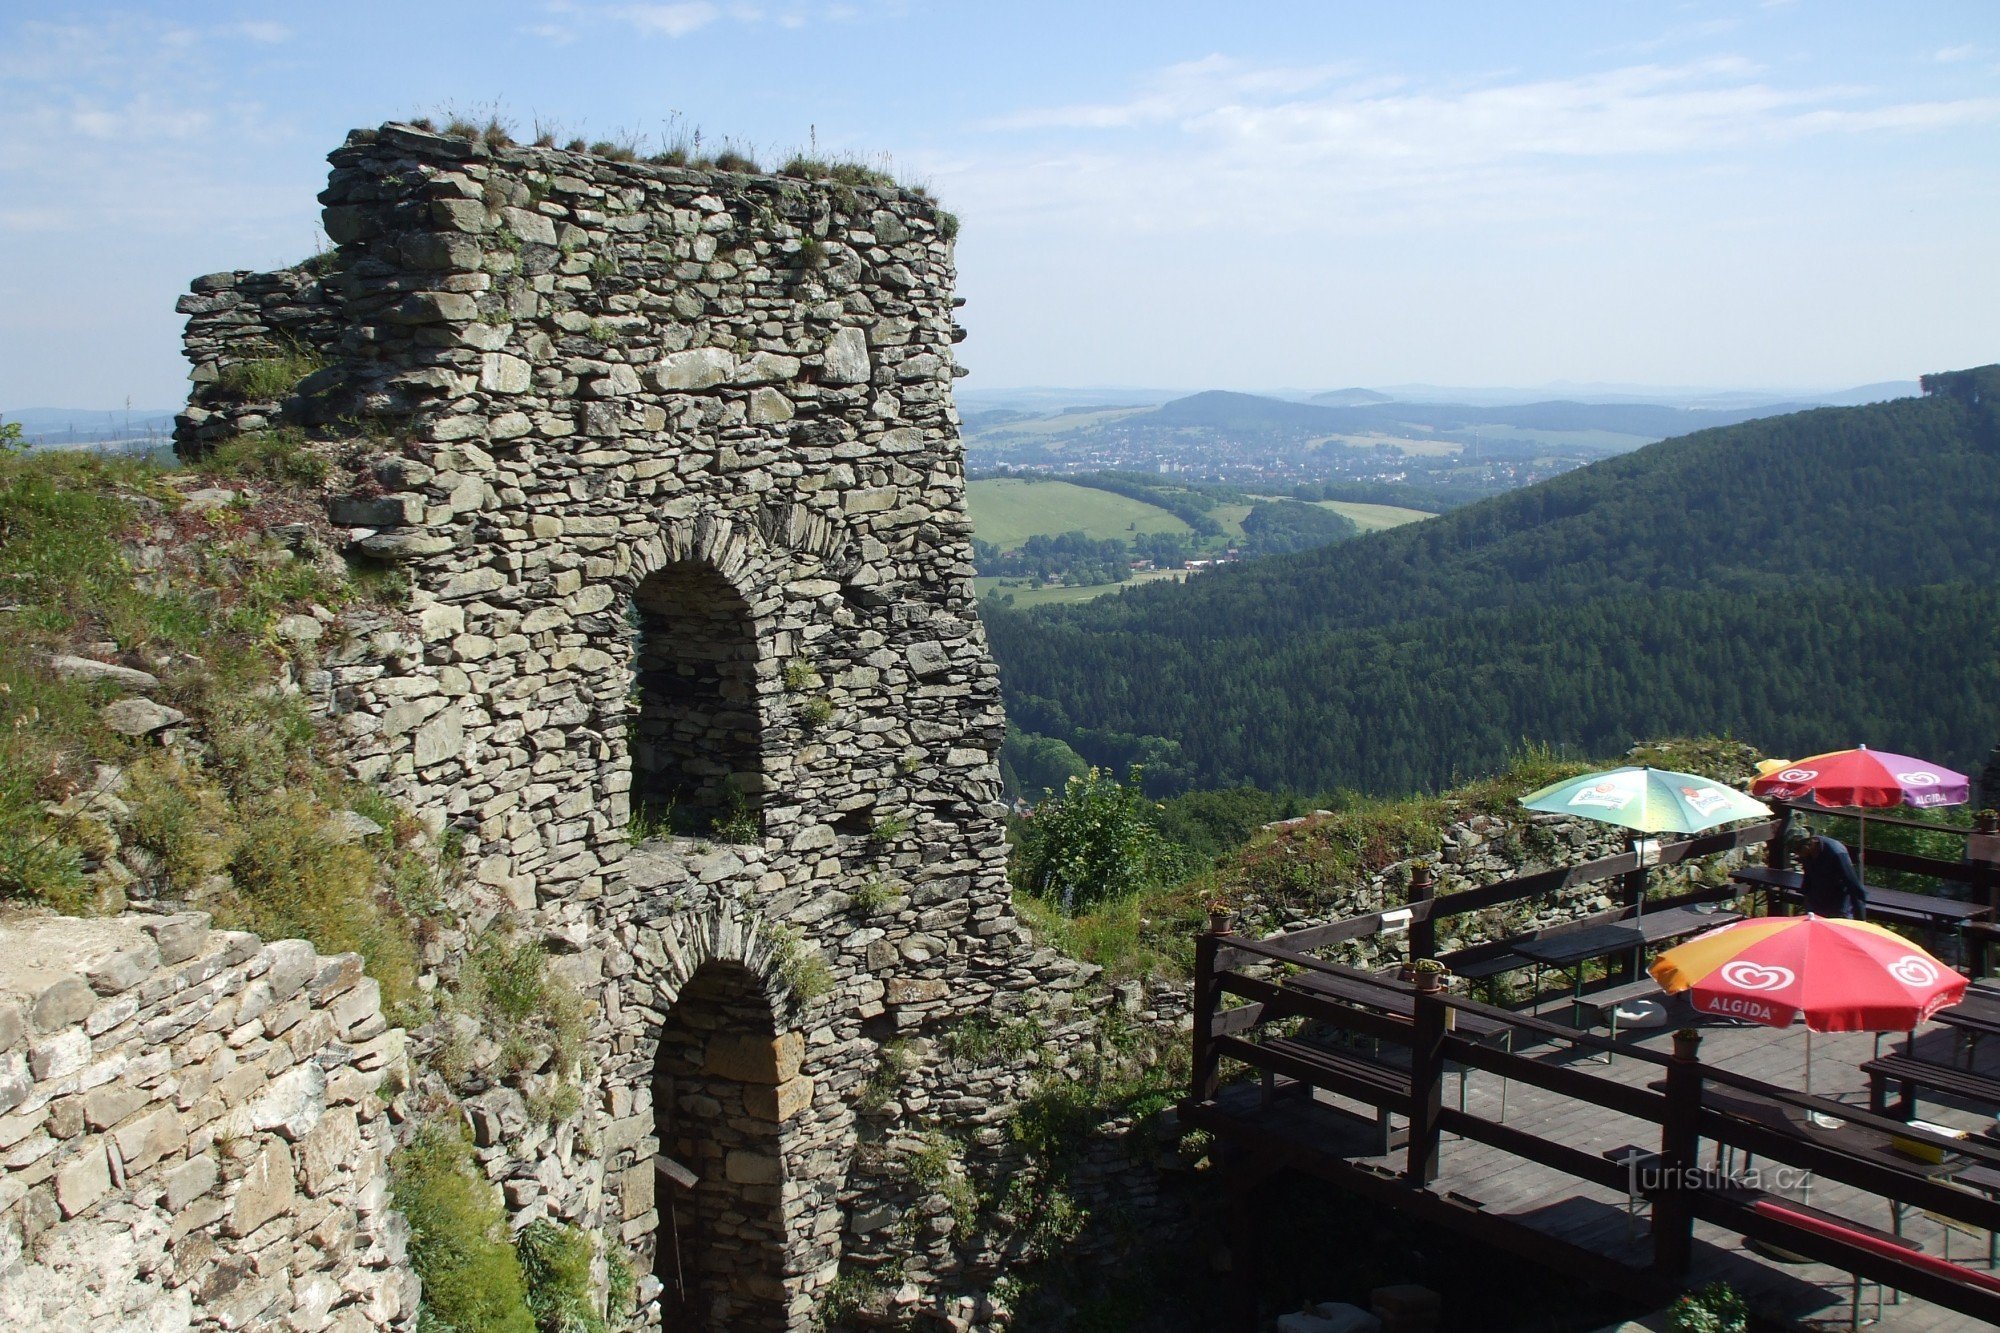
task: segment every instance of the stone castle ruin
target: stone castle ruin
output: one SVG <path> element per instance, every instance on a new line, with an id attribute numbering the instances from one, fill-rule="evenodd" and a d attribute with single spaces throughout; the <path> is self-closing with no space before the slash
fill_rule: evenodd
<path id="1" fill-rule="evenodd" d="M 350 439 L 349 491 L 331 509 L 361 557 L 400 569 L 409 586 L 408 618 L 360 626 L 304 683 L 344 736 L 354 771 L 460 837 L 477 889 L 525 914 L 592 1007 L 587 1105 L 576 1126 L 527 1136 L 505 1090 L 472 1107 L 485 1161 L 514 1209 L 612 1230 L 654 1267 L 669 1328 L 807 1328 L 847 1252 L 914 1248 L 906 1274 L 931 1285 L 951 1276 L 937 1230 L 883 1231 L 905 1208 L 857 1168 L 857 1100 L 890 1041 L 1076 988 L 1080 967 L 1033 948 L 1009 907 L 996 752 L 1003 732 L 997 681 L 976 613 L 953 380 L 952 221 L 925 198 L 893 188 L 678 169 L 545 149 L 500 148 L 395 124 L 349 136 L 321 198 L 336 253 L 322 270 L 210 275 L 182 303 L 196 388 L 177 435 L 183 454 L 283 420 Z M 945 1108 L 965 1127 L 991 1121 L 1012 1085 L 1004 1074 L 969 1085 L 937 1066 L 912 1071 L 903 1106 Z M 283 403 L 249 402 L 230 388 L 232 365 L 283 355 L 317 367 Z"/>

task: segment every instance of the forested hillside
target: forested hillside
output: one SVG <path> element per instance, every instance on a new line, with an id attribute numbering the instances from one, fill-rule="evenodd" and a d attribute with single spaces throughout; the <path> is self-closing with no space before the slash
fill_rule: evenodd
<path id="1" fill-rule="evenodd" d="M 2000 727 L 2000 367 L 1928 377 L 1926 398 L 1806 412 L 1687 435 L 1456 511 L 1436 520 L 1086 606 L 988 614 L 1012 720 L 1027 732 L 1063 739 L 1093 762 L 1149 761 L 1156 789 L 1250 781 L 1259 785 L 1399 791 L 1494 767 L 1523 739 L 1611 752 L 1640 734 L 1728 730 L 1776 754 L 1868 741 L 1976 769 Z"/>

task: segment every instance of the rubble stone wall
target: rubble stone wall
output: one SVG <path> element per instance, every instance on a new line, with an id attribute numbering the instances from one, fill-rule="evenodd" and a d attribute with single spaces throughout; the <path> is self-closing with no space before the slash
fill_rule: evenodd
<path id="1" fill-rule="evenodd" d="M 392 1139 L 380 1086 L 404 1066 L 404 1033 L 385 1024 L 376 987 L 356 955 L 321 957 L 302 940 L 263 942 L 249 934 L 210 930 L 204 913 L 92 919 L 25 918 L 0 926 L 0 1323 L 10 1328 L 122 1333 L 281 1327 L 308 1333 L 413 1327 L 419 1286 L 405 1259 L 406 1226 L 388 1204 L 386 1165 Z"/>

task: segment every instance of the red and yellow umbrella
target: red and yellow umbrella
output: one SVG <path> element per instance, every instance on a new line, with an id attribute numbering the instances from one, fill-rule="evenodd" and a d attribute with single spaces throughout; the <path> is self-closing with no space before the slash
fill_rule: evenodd
<path id="1" fill-rule="evenodd" d="M 1667 992 L 1688 991 L 1696 1011 L 1782 1028 L 1802 1019 L 1809 1031 L 1907 1031 L 1962 998 L 1968 979 L 1905 938 L 1873 922 L 1810 916 L 1748 918 L 1703 935 L 1662 953 L 1651 967 L 1651 974 Z"/>
<path id="2" fill-rule="evenodd" d="M 1816 1031 L 1907 1031 L 1962 998 L 1968 979 L 1910 941 L 1873 922 L 1811 916 L 1750 918 L 1727 925 L 1660 954 L 1649 972 L 1670 994 L 1687 990 L 1697 1012 L 1784 1028 L 1803 1018 L 1807 1030 L 1804 1092 L 1812 1092 L 1812 1034 Z M 1814 1113 L 1815 1122 L 1830 1128 L 1838 1122 Z"/>

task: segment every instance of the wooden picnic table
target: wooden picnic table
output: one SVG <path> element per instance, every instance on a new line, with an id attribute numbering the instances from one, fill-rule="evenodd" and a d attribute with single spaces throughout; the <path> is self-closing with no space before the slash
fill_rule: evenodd
<path id="1" fill-rule="evenodd" d="M 1866 891 L 1869 918 L 1953 930 L 1967 923 L 1990 917 L 1991 907 L 1962 900 L 1867 885 Z M 1801 901 L 1803 876 L 1798 871 L 1746 866 L 1731 873 L 1731 879 L 1765 895 L 1767 914 L 1779 902 Z"/>
<path id="2" fill-rule="evenodd" d="M 1959 1003 L 1939 1011 L 1933 1015 L 1933 1021 L 1954 1030 L 1955 1045 L 1964 1049 L 1965 1067 L 1970 1069 L 1976 1056 L 1977 1043 L 1982 1037 L 2000 1035 L 2000 995 L 1987 988 L 1970 986 Z M 1906 1054 L 1911 1048 L 1906 1042 Z"/>
<path id="3" fill-rule="evenodd" d="M 1698 934 L 1740 919 L 1741 914 L 1728 909 L 1682 906 L 1569 931 L 1561 931 L 1510 942 L 1513 952 L 1535 964 L 1537 995 L 1540 989 L 1540 969 L 1547 965 L 1570 971 L 1573 977 L 1573 1002 L 1583 999 L 1583 962 L 1630 951 L 1636 956 L 1645 947 Z"/>

